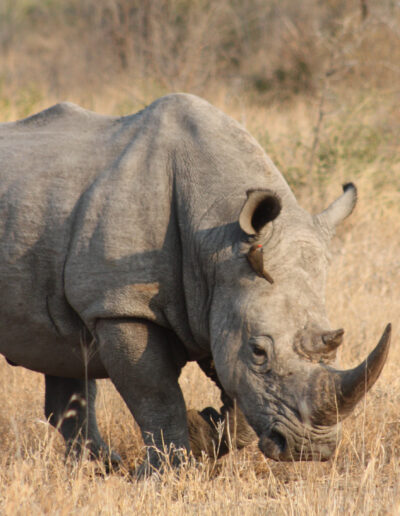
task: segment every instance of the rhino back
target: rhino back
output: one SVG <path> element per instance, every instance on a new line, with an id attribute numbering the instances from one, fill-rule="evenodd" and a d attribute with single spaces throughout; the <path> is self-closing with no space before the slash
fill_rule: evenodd
<path id="1" fill-rule="evenodd" d="M 82 323 L 64 297 L 64 266 L 70 242 L 75 209 L 82 195 L 102 169 L 109 167 L 131 136 L 127 134 L 135 124 L 128 120 L 100 116 L 64 102 L 25 120 L 0 125 L 0 291 L 3 302 L 0 307 L 1 352 L 19 364 L 27 357 L 27 350 L 43 359 L 43 348 L 47 348 L 46 342 L 69 340 L 73 343 L 78 342 Z M 31 339 L 39 343 L 33 347 Z"/>

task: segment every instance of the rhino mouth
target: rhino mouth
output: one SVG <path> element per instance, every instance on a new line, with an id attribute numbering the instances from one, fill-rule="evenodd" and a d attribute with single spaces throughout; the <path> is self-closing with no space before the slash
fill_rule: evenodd
<path id="1" fill-rule="evenodd" d="M 331 457 L 337 445 L 340 434 L 340 426 L 333 431 L 314 431 L 310 428 L 308 433 L 303 431 L 297 436 L 283 428 L 279 425 L 262 434 L 259 439 L 258 445 L 263 454 L 268 458 L 278 461 L 326 461 Z"/>

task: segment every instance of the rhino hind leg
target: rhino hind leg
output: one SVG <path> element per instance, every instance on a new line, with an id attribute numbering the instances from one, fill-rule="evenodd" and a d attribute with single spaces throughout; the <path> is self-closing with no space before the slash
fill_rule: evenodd
<path id="1" fill-rule="evenodd" d="M 110 450 L 101 437 L 98 429 L 95 408 L 95 402 L 97 389 L 95 380 L 88 380 L 85 384 L 85 380 L 58 377 L 45 375 L 45 415 L 49 422 L 60 431 L 66 443 L 66 454 L 80 455 L 85 447 L 90 453 L 90 458 L 103 460 L 107 469 L 118 466 L 121 460 L 118 454 Z"/>

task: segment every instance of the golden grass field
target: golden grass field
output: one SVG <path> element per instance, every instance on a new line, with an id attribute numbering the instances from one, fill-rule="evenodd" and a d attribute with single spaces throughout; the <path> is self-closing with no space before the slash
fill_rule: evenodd
<path id="1" fill-rule="evenodd" d="M 333 327 L 345 327 L 346 337 L 341 354 L 343 366 L 352 366 L 359 362 L 376 343 L 387 321 L 393 323 L 392 348 L 383 374 L 365 400 L 344 424 L 343 439 L 334 458 L 326 463 L 295 463 L 277 464 L 265 459 L 255 446 L 240 452 L 233 452 L 217 463 L 207 460 L 182 472 L 179 476 L 167 471 L 162 478 L 136 482 L 127 473 L 141 458 L 143 450 L 139 431 L 119 396 L 108 381 L 102 381 L 98 401 L 98 417 L 102 432 L 123 458 L 127 470 L 104 476 L 100 466 L 87 461 L 76 464 L 65 464 L 63 443 L 59 435 L 46 421 L 43 414 L 44 385 L 41 375 L 8 365 L 1 359 L 0 391 L 2 396 L 0 423 L 0 514 L 181 514 L 400 514 L 400 381 L 398 372 L 400 361 L 400 181 L 399 142 L 394 134 L 393 107 L 389 96 L 376 114 L 374 95 L 358 104 L 352 101 L 337 114 L 333 115 L 321 133 L 321 147 L 335 141 L 336 161 L 321 179 L 318 169 L 302 176 L 295 169 L 305 169 L 316 115 L 315 106 L 300 99 L 286 109 L 228 104 L 221 93 L 214 101 L 245 124 L 260 141 L 267 140 L 272 156 L 278 156 L 282 171 L 289 170 L 301 205 L 317 213 L 339 194 L 342 181 L 354 180 L 359 190 L 359 203 L 354 213 L 340 229 L 332 243 L 332 259 L 327 292 L 327 306 Z M 219 394 L 195 364 L 189 364 L 182 373 L 181 383 L 188 407 L 200 409 L 209 404 L 219 407 Z M 99 99 L 98 111 L 113 111 L 113 106 Z M 365 158 L 357 150 L 374 145 L 374 151 Z M 319 154 L 318 168 L 324 158 Z"/>
<path id="2" fill-rule="evenodd" d="M 0 117 L 6 121 L 25 116 L 61 100 L 69 100 L 104 114 L 129 114 L 174 88 L 199 93 L 243 124 L 257 138 L 287 178 L 301 205 L 316 214 L 341 193 L 341 183 L 352 181 L 358 186 L 359 202 L 352 216 L 340 227 L 332 243 L 332 259 L 326 295 L 327 309 L 333 328 L 345 327 L 345 341 L 340 352 L 342 365 L 348 368 L 360 362 L 376 344 L 387 322 L 393 323 L 392 348 L 380 379 L 343 425 L 343 437 L 335 456 L 326 463 L 275 463 L 264 458 L 255 445 L 239 452 L 234 451 L 218 462 L 206 459 L 181 471 L 179 475 L 167 470 L 162 476 L 136 482 L 129 473 L 144 454 L 139 430 L 110 381 L 99 381 L 98 420 L 103 436 L 123 458 L 123 469 L 106 475 L 101 465 L 84 459 L 78 463 L 65 462 L 63 440 L 43 417 L 44 383 L 42 375 L 9 365 L 0 357 L 0 515 L 126 515 L 182 514 L 215 515 L 400 515 L 400 159 L 399 62 L 389 56 L 400 55 L 398 47 L 385 48 L 382 26 L 372 9 L 366 22 L 378 46 L 368 43 L 368 37 L 358 45 L 348 38 L 353 18 L 341 18 L 342 36 L 331 62 L 347 67 L 347 58 L 364 60 L 352 77 L 340 72 L 328 74 L 322 63 L 313 78 L 311 92 L 295 92 L 282 99 L 277 89 L 265 95 L 242 90 L 235 81 L 226 83 L 220 78 L 190 83 L 199 70 L 188 70 L 190 58 L 183 62 L 184 75 L 164 83 L 142 76 L 138 78 L 122 73 L 108 82 L 103 69 L 100 83 L 78 82 L 86 75 L 83 57 L 73 89 L 53 60 L 47 61 L 49 48 L 35 32 L 38 66 L 36 70 L 18 37 L 0 49 Z M 220 407 L 218 392 L 195 364 L 186 365 L 180 380 L 188 408 Z M 58 87 L 39 77 L 48 64 L 54 67 Z M 394 18 L 385 18 L 392 38 L 399 46 L 399 26 Z M 68 66 L 66 50 L 58 40 L 63 66 Z M 390 80 L 380 82 L 374 71 L 389 73 Z M 18 0 L 17 5 L 27 4 L 29 0 Z M 71 48 L 76 49 L 76 41 L 71 40 Z"/>

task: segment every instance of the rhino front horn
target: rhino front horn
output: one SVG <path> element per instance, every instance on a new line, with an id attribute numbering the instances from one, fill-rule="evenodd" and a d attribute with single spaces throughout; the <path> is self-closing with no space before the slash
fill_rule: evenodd
<path id="1" fill-rule="evenodd" d="M 363 362 L 353 369 L 343 371 L 328 369 L 318 376 L 320 381 L 317 380 L 317 387 L 320 394 L 316 397 L 320 401 L 315 408 L 313 416 L 314 421 L 318 424 L 329 426 L 335 424 L 349 415 L 356 405 L 363 397 L 368 390 L 374 385 L 380 374 L 387 358 L 390 345 L 391 329 L 391 324 L 388 324 L 379 342 L 375 348 Z"/>

